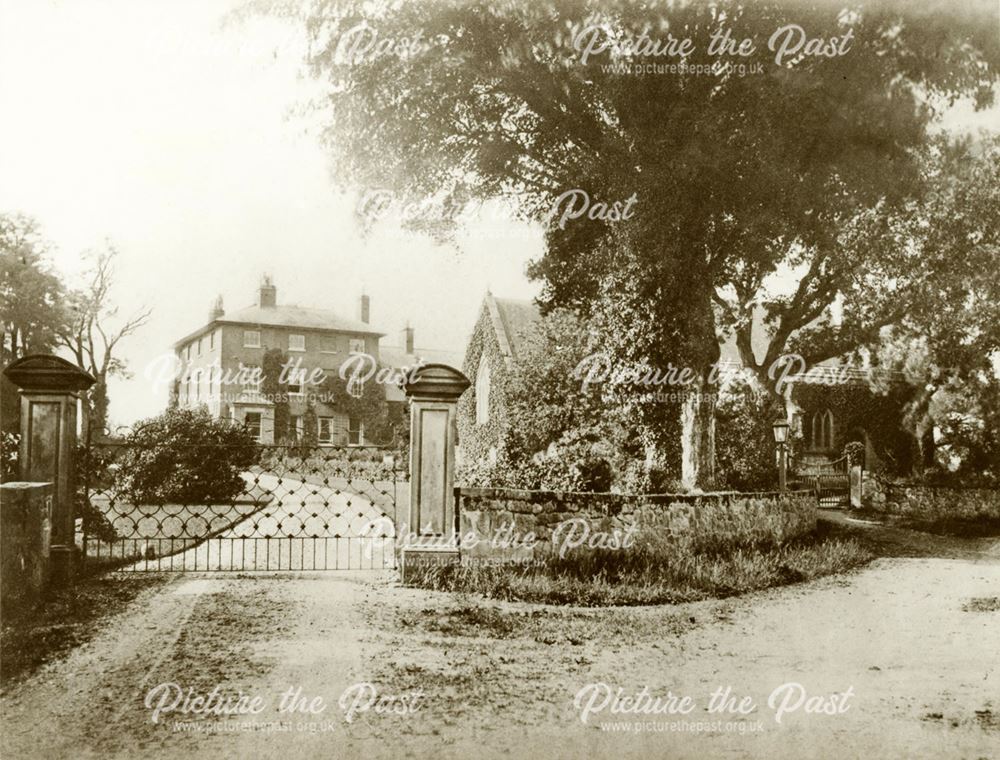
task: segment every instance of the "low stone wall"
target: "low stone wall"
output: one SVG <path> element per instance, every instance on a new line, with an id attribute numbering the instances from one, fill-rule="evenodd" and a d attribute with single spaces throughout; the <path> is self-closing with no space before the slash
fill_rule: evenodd
<path id="1" fill-rule="evenodd" d="M 809 491 L 749 493 L 626 495 L 483 488 L 457 488 L 456 495 L 462 557 L 514 560 L 535 558 L 543 554 L 586 546 L 617 549 L 634 541 L 639 535 L 689 542 L 693 548 L 724 548 L 765 543 L 778 543 L 814 530 L 818 512 L 815 495 Z"/>
<path id="2" fill-rule="evenodd" d="M 960 518 L 973 519 L 979 517 L 1000 518 L 1000 489 L 939 487 L 931 486 L 888 483 L 874 478 L 870 481 L 866 478 L 864 506 L 874 510 L 915 519 L 931 521 L 946 518 Z"/>
<path id="3" fill-rule="evenodd" d="M 0 615 L 8 615 L 15 610 L 34 604 L 48 580 L 49 570 L 52 500 L 52 484 L 42 483 L 11 482 L 0 484 Z"/>

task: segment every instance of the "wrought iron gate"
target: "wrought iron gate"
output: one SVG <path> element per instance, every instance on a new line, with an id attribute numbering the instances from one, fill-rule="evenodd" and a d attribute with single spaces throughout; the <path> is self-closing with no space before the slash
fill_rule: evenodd
<path id="1" fill-rule="evenodd" d="M 850 489 L 849 458 L 845 456 L 834 461 L 820 465 L 812 464 L 810 472 L 800 476 L 803 486 L 816 492 L 819 508 L 834 508 L 850 506 Z"/>
<path id="2" fill-rule="evenodd" d="M 378 569 L 395 567 L 395 527 L 398 515 L 406 514 L 409 495 L 406 452 L 371 447 L 337 446 L 259 446 L 247 455 L 247 467 L 235 471 L 221 467 L 217 477 L 204 478 L 204 468 L 187 466 L 192 460 L 208 457 L 222 458 L 228 453 L 212 443 L 185 452 L 185 462 L 164 459 L 163 451 L 117 443 L 90 445 L 81 459 L 81 496 L 77 506 L 77 543 L 87 566 L 128 571 L 225 571 Z"/>

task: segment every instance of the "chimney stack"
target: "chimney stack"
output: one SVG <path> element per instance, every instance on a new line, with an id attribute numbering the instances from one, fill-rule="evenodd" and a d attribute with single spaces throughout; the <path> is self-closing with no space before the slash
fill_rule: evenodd
<path id="1" fill-rule="evenodd" d="M 359 308 L 359 320 L 368 325 L 370 317 L 370 299 L 368 295 L 364 294 L 360 295 Z"/>
<path id="2" fill-rule="evenodd" d="M 408 324 L 401 332 L 401 344 L 404 348 L 406 354 L 414 354 L 414 329 Z"/>
<path id="3" fill-rule="evenodd" d="M 259 290 L 259 307 L 276 307 L 276 288 L 273 284 L 270 275 L 264 273 Z"/>
<path id="4" fill-rule="evenodd" d="M 215 321 L 217 319 L 221 318 L 224 314 L 223 299 L 221 293 L 215 299 L 210 309 L 209 316 L 209 322 Z"/>

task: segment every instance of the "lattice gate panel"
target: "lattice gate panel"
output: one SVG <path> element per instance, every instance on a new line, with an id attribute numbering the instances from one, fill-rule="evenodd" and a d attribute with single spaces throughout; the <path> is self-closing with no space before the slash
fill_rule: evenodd
<path id="1" fill-rule="evenodd" d="M 93 445 L 83 458 L 83 499 L 77 542 L 88 565 L 130 571 L 230 571 L 383 569 L 395 567 L 397 513 L 403 515 L 409 500 L 405 453 L 369 447 L 310 447 L 260 446 L 255 464 L 239 474 L 235 495 L 225 501 L 191 498 L 199 489 L 186 482 L 181 490 L 165 475 L 162 487 L 137 489 L 128 471 L 149 452 L 120 444 Z M 219 454 L 209 445 L 197 456 Z M 166 471 L 178 463 L 163 462 Z M 170 498 L 179 491 L 185 498 Z"/>

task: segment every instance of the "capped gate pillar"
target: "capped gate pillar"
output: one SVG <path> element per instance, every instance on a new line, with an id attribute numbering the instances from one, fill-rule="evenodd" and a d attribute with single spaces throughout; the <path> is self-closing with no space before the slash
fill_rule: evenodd
<path id="1" fill-rule="evenodd" d="M 408 565 L 411 569 L 418 564 L 452 562 L 458 560 L 457 528 L 454 507 L 454 474 L 457 433 L 456 415 L 458 399 L 469 386 L 471 382 L 458 370 L 443 364 L 427 364 L 410 372 L 402 386 L 411 403 L 410 454 L 410 500 L 409 523 L 406 529 L 408 541 L 402 550 L 402 578 L 406 582 Z"/>
<path id="2" fill-rule="evenodd" d="M 10 365 L 3 371 L 7 378 L 21 390 L 19 463 L 20 477 L 23 481 L 52 483 L 51 579 L 57 585 L 69 583 L 73 576 L 73 559 L 75 552 L 75 452 L 77 441 L 77 411 L 78 393 L 87 389 L 97 381 L 92 376 L 64 359 L 51 355 L 36 354 L 23 357 Z"/>

